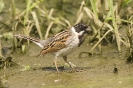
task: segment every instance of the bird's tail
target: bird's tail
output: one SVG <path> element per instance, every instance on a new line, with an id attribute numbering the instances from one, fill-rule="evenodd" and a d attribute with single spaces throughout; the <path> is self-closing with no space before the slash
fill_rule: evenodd
<path id="1" fill-rule="evenodd" d="M 33 42 L 39 42 L 40 40 L 41 39 L 32 37 L 19 34 L 14 34 L 15 37 L 24 39 L 29 40 Z"/>
<path id="2" fill-rule="evenodd" d="M 14 34 L 15 37 L 24 39 L 29 40 L 36 44 L 40 47 L 43 48 L 45 43 L 45 40 L 41 40 L 38 38 L 36 38 L 32 37 L 19 34 Z"/>

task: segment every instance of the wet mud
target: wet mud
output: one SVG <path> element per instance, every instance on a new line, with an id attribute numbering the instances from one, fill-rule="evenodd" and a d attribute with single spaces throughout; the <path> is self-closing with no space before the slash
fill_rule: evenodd
<path id="1" fill-rule="evenodd" d="M 74 71 L 70 68 L 68 66 L 63 60 L 62 58 L 58 58 L 58 66 L 60 71 L 59 74 L 56 71 L 55 67 L 53 63 L 54 59 L 53 60 L 54 56 L 50 54 L 36 58 L 37 54 L 39 53 L 41 49 L 39 49 L 36 45 L 32 44 L 30 46 L 28 54 L 23 54 L 17 53 L 17 52 L 12 55 L 12 61 L 17 64 L 13 66 L 5 68 L 0 70 L 1 83 L 4 87 L 11 88 L 75 88 L 73 87 L 80 88 L 132 88 L 133 86 L 132 81 L 133 83 L 133 64 L 126 64 L 126 59 L 124 55 L 125 53 L 125 49 L 123 46 L 123 51 L 121 56 L 120 58 L 116 50 L 107 46 L 103 46 L 103 51 L 102 55 L 98 54 L 98 53 L 97 49 L 92 52 L 93 54 L 89 56 L 87 54 L 83 54 L 81 57 L 83 58 L 79 58 L 79 53 L 83 51 L 86 52 L 93 46 L 89 45 L 85 45 L 85 44 L 78 49 L 73 53 L 68 56 L 68 61 L 76 65 L 75 69 L 77 70 L 78 68 L 78 71 Z"/>

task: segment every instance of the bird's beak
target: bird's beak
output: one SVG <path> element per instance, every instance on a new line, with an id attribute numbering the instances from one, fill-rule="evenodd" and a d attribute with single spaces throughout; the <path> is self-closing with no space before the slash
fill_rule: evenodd
<path id="1" fill-rule="evenodd" d="M 92 33 L 92 29 L 88 26 L 88 28 L 86 30 L 87 34 L 91 34 Z"/>

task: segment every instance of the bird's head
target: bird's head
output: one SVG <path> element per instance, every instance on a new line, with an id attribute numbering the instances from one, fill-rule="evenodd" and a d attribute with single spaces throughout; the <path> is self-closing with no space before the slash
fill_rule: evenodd
<path id="1" fill-rule="evenodd" d="M 80 35 L 88 34 L 92 33 L 92 29 L 88 26 L 82 23 L 78 23 L 80 24 L 76 24 L 74 27 L 75 31 L 76 32 Z"/>

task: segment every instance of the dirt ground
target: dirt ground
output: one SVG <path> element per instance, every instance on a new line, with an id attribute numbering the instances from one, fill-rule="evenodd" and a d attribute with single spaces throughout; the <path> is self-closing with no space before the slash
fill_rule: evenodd
<path id="1" fill-rule="evenodd" d="M 3 69 L 0 70 L 0 76 L 2 79 L 2 84 L 7 88 L 133 88 L 133 64 L 125 64 L 126 58 L 124 57 L 125 51 L 124 47 L 123 50 L 121 58 L 119 58 L 117 51 L 113 48 L 106 46 L 103 47 L 103 54 L 101 55 L 97 54 L 97 50 L 93 50 L 93 55 L 89 56 L 83 53 L 82 58 L 78 57 L 79 52 L 83 51 L 87 51 L 93 46 L 89 45 L 85 45 L 85 44 L 78 49 L 77 50 L 77 51 L 73 53 L 68 56 L 68 61 L 71 62 L 77 66 L 75 67 L 81 71 L 77 72 L 72 72 L 71 68 L 69 68 L 67 64 L 64 62 L 62 58 L 58 58 L 58 66 L 60 70 L 60 74 L 57 74 L 53 61 L 54 56 L 52 55 L 47 54 L 47 55 L 36 58 L 36 56 L 40 51 L 41 49 L 37 46 L 33 44 L 31 44 L 28 54 L 21 54 L 17 53 L 17 52 L 12 55 L 12 61 L 18 64 L 20 64 L 14 66 Z M 118 73 L 114 73 L 114 69 L 118 71 Z"/>

